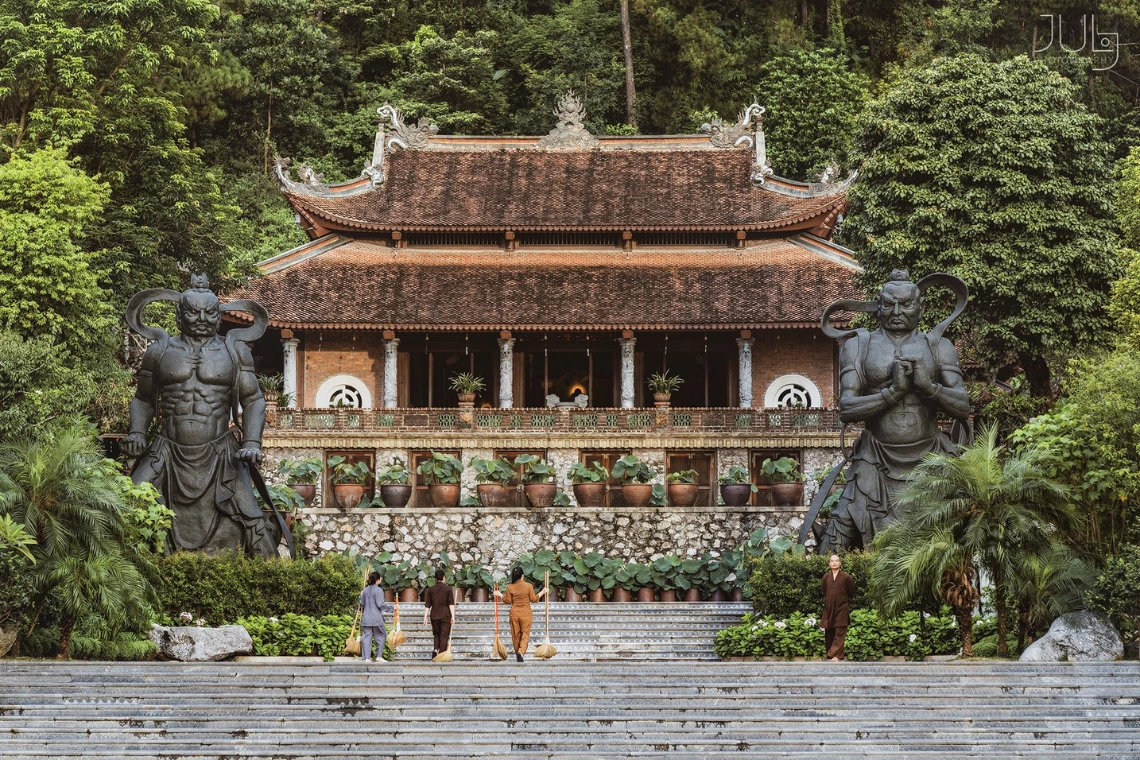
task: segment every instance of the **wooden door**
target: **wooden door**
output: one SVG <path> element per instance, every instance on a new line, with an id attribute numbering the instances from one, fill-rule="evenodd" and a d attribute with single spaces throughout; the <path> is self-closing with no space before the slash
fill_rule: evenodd
<path id="1" fill-rule="evenodd" d="M 712 452 L 667 452 L 666 459 L 666 474 L 693 469 L 697 472 L 697 483 L 699 487 L 699 497 L 693 506 L 715 506 L 717 490 L 715 486 L 716 479 L 715 456 Z"/>

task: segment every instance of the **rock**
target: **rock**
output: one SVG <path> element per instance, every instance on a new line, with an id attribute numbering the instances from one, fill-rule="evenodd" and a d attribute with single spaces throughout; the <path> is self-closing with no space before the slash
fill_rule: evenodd
<path id="1" fill-rule="evenodd" d="M 171 659 L 186 662 L 196 662 L 219 661 L 235 655 L 252 653 L 253 647 L 252 639 L 244 627 L 237 625 L 230 625 L 213 628 L 209 627 L 167 627 L 154 625 L 148 635 L 149 639 L 156 644 L 159 659 Z"/>
<path id="2" fill-rule="evenodd" d="M 16 625 L 9 626 L 0 626 L 0 657 L 5 656 L 14 645 L 18 636 L 19 629 Z"/>
<path id="3" fill-rule="evenodd" d="M 1104 661 L 1121 659 L 1124 654 L 1124 645 L 1118 632 L 1107 620 L 1089 611 L 1066 613 L 1053 621 L 1047 634 L 1029 646 L 1019 658 L 1023 661 Z"/>

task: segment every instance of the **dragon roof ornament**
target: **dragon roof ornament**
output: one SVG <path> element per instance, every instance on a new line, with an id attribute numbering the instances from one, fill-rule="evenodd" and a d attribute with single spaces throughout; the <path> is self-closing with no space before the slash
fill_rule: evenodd
<path id="1" fill-rule="evenodd" d="M 538 141 L 537 147 L 542 148 L 588 149 L 599 146 L 599 140 L 588 132 L 584 124 L 586 116 L 583 102 L 571 88 L 562 98 L 553 113 L 558 119 L 556 126 L 545 136 Z"/>
<path id="2" fill-rule="evenodd" d="M 753 165 L 751 179 L 758 184 L 763 184 L 766 177 L 772 176 L 773 171 L 767 159 L 765 137 L 763 129 L 763 116 L 766 110 L 755 101 L 742 111 L 735 124 L 727 125 L 718 117 L 701 125 L 701 131 L 709 135 L 709 141 L 714 147 L 722 149 L 732 149 L 743 145 L 753 149 Z"/>

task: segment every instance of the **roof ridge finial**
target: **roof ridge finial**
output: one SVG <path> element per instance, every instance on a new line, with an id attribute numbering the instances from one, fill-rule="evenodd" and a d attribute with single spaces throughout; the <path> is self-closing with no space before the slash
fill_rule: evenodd
<path id="1" fill-rule="evenodd" d="M 586 114 L 583 102 L 571 88 L 563 95 L 553 113 L 558 119 L 556 126 L 545 136 L 538 141 L 538 148 L 558 148 L 581 149 L 593 148 L 599 145 L 597 138 L 590 134 L 584 123 Z"/>

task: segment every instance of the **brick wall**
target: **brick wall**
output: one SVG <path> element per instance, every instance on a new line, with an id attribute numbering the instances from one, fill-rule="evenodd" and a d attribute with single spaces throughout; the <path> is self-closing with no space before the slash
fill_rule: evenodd
<path id="1" fill-rule="evenodd" d="M 825 407 L 835 407 L 832 397 L 836 394 L 835 364 L 837 353 L 837 343 L 822 334 L 818 328 L 805 329 L 773 330 L 753 330 L 755 341 L 753 348 L 753 398 L 755 407 L 763 407 L 765 394 L 770 384 L 784 374 L 798 374 L 808 377 L 817 387 L 823 396 L 821 405 Z"/>
<path id="2" fill-rule="evenodd" d="M 305 408 L 316 407 L 316 394 L 321 384 L 328 378 L 342 374 L 350 375 L 360 379 L 366 384 L 373 400 L 373 407 L 382 407 L 384 364 L 384 350 L 380 333 L 375 331 L 363 331 L 355 333 L 341 334 L 334 332 L 303 334 L 299 355 L 300 374 L 299 381 L 299 394 Z"/>

